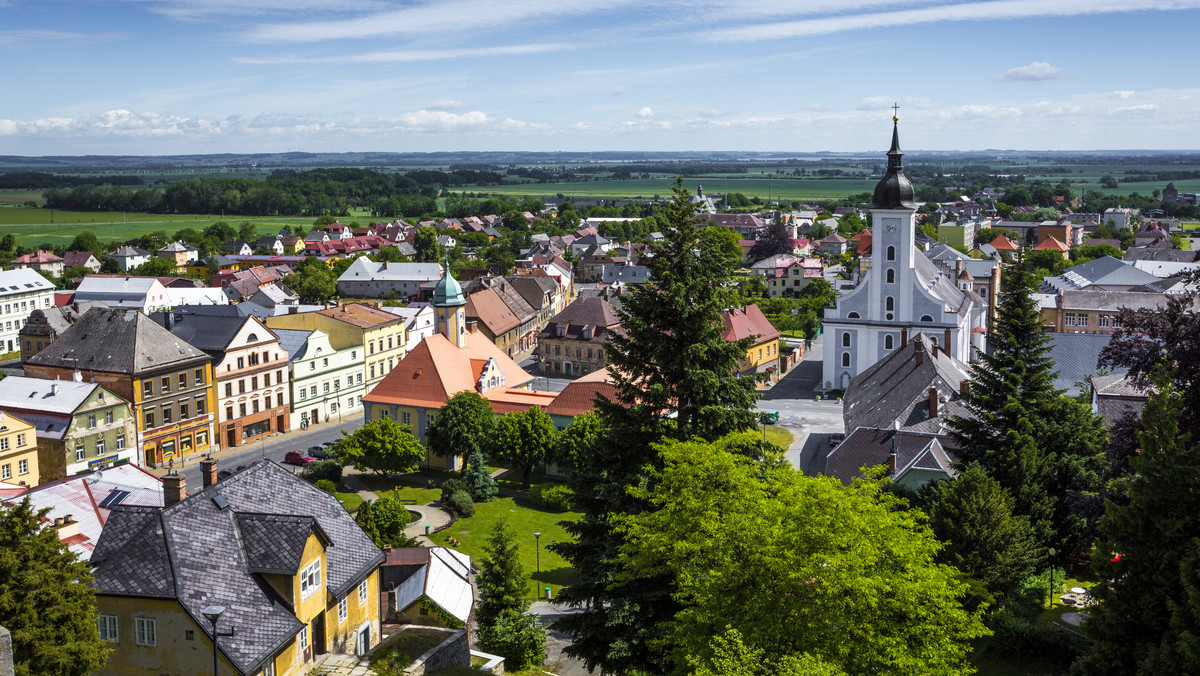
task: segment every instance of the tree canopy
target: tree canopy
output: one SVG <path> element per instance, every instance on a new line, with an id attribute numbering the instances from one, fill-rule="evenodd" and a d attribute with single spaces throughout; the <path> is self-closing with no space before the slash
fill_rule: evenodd
<path id="1" fill-rule="evenodd" d="M 558 434 L 549 415 L 537 407 L 531 407 L 525 411 L 506 414 L 498 418 L 492 431 L 489 455 L 496 460 L 509 463 L 521 471 L 523 485 L 527 488 L 530 484 L 532 470 L 539 465 L 552 461 Z"/>
<path id="2" fill-rule="evenodd" d="M 399 474 L 416 471 L 425 457 L 425 449 L 412 434 L 410 426 L 398 423 L 391 417 L 365 423 L 362 427 L 340 439 L 334 447 L 335 454 L 342 464 L 354 465 L 357 469 L 382 474 L 390 473 Z"/>

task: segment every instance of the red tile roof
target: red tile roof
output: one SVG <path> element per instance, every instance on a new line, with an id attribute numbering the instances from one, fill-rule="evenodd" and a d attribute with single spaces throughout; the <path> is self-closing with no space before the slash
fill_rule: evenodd
<path id="1" fill-rule="evenodd" d="M 569 383 L 546 409 L 546 413 L 553 415 L 574 416 L 595 410 L 595 397 L 598 395 L 610 400 L 616 400 L 617 394 L 610 372 L 605 368 L 585 375 Z"/>
<path id="2" fill-rule="evenodd" d="M 63 259 L 49 252 L 38 249 L 35 254 L 27 254 L 11 260 L 13 264 L 21 263 L 22 264 L 46 264 L 59 262 L 63 262 Z"/>
<path id="3" fill-rule="evenodd" d="M 1062 252 L 1070 251 L 1067 245 L 1051 235 L 1032 249 L 1036 251 L 1045 250 L 1052 250 Z"/>
<path id="4" fill-rule="evenodd" d="M 757 305 L 749 305 L 743 308 L 736 308 L 722 313 L 722 319 L 726 328 L 722 335 L 723 339 L 727 341 L 736 341 L 748 337 L 755 337 L 755 345 L 779 338 L 779 333 L 770 323 Z"/>
<path id="5" fill-rule="evenodd" d="M 999 235 L 989 244 L 999 251 L 1016 251 L 1019 247 L 1010 239 L 1004 235 Z"/>
<path id="6" fill-rule="evenodd" d="M 396 315 L 363 303 L 351 303 L 342 306 L 320 310 L 319 314 L 347 323 L 360 328 L 375 328 L 394 323 L 402 323 L 404 319 Z"/>
<path id="7" fill-rule="evenodd" d="M 474 293 L 467 297 L 465 312 L 467 317 L 480 321 L 486 326 L 493 336 L 500 336 L 520 325 L 520 319 L 511 310 L 496 290 L 489 288 Z"/>

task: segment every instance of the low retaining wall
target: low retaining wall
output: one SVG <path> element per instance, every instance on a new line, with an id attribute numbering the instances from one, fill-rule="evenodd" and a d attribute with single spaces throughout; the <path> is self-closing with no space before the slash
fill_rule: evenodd
<path id="1" fill-rule="evenodd" d="M 450 666 L 471 666 L 471 657 L 467 634 L 466 630 L 457 630 L 411 625 L 405 625 L 400 631 L 410 628 L 427 630 L 436 629 L 447 633 L 447 638 L 433 648 L 427 651 L 419 657 L 402 672 L 407 676 L 421 676 Z"/>

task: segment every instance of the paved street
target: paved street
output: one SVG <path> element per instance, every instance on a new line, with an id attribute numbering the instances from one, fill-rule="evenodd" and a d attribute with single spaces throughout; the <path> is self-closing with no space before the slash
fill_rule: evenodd
<path id="1" fill-rule="evenodd" d="M 828 450 L 828 435 L 835 432 L 843 432 L 842 403 L 838 401 L 816 399 L 814 389 L 820 384 L 823 335 L 815 340 L 811 349 L 797 365 L 762 395 L 759 401 L 759 410 L 779 410 L 779 426 L 786 428 L 796 437 L 786 456 L 793 466 L 809 474 L 819 473 L 824 467 L 824 457 Z"/>

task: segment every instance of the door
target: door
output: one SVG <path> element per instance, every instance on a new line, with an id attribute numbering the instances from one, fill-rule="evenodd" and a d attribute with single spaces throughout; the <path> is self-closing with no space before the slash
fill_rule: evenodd
<path id="1" fill-rule="evenodd" d="M 356 654 L 363 655 L 368 652 L 370 645 L 370 626 L 368 625 L 359 632 L 357 639 L 357 649 Z"/>
<path id="2" fill-rule="evenodd" d="M 237 445 L 236 442 L 236 430 L 231 428 L 232 429 L 227 430 L 227 442 L 226 447 L 231 448 Z"/>
<path id="3" fill-rule="evenodd" d="M 325 614 L 321 613 L 314 618 L 313 623 L 313 637 L 314 651 L 316 655 L 320 655 L 325 654 L 326 650 L 325 623 Z"/>
<path id="4" fill-rule="evenodd" d="M 310 417 L 310 424 L 316 424 L 320 422 L 319 413 L 319 409 L 313 408 Z"/>

